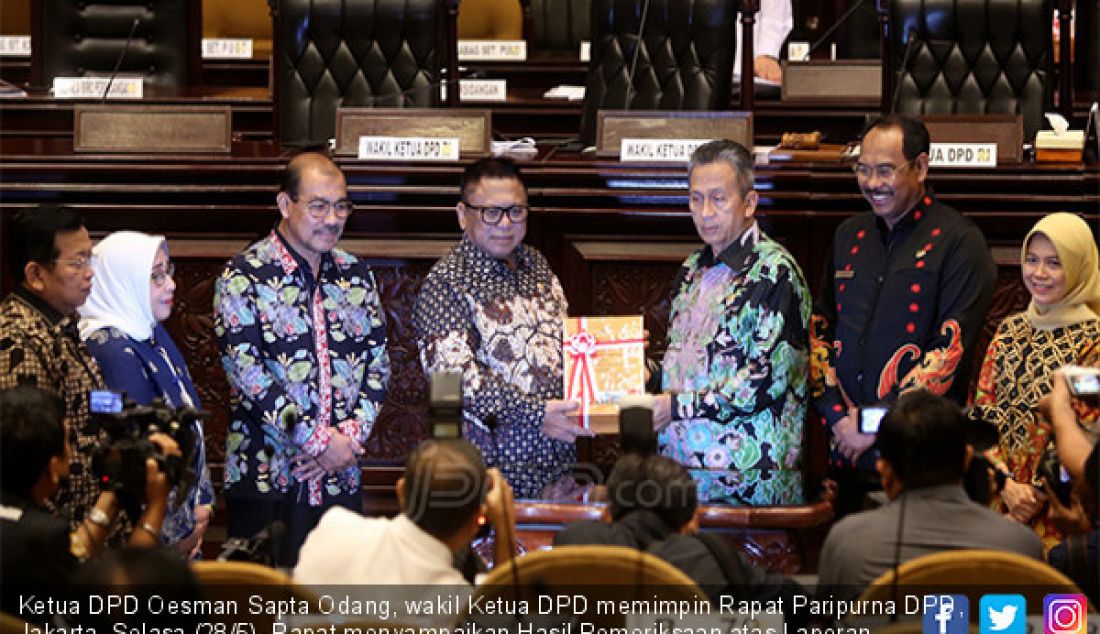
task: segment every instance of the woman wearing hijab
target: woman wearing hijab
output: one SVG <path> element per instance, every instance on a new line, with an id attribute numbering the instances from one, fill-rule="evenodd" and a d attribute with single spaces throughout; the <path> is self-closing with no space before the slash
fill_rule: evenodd
<path id="1" fill-rule="evenodd" d="M 170 408 L 188 406 L 199 408 L 200 402 L 181 354 L 161 324 L 171 313 L 175 285 L 165 237 L 124 231 L 110 234 L 93 248 L 94 283 L 89 298 L 81 308 L 80 334 L 99 365 L 108 387 L 145 406 L 159 397 Z M 198 556 L 204 531 L 209 523 L 214 494 L 206 461 L 201 423 L 196 423 L 195 482 L 184 501 L 177 506 L 174 491 L 161 533 L 162 542 L 177 547 L 186 556 Z"/>
<path id="2" fill-rule="evenodd" d="M 1000 507 L 1015 520 L 1034 525 L 1047 550 L 1061 539 L 1042 511 L 1047 499 L 1040 487 L 1037 472 L 1043 453 L 1052 439 L 1048 425 L 1040 423 L 1037 406 L 1040 398 L 1051 390 L 1052 373 L 1064 365 L 1076 363 L 1088 345 L 1100 339 L 1100 276 L 1096 241 L 1086 221 L 1069 213 L 1053 213 L 1040 220 L 1025 237 L 1021 258 L 1023 281 L 1032 298 L 1026 310 L 1003 319 L 983 361 L 972 416 L 995 424 L 999 428 L 1000 444 L 989 452 L 998 473 L 998 485 L 1002 482 Z"/>

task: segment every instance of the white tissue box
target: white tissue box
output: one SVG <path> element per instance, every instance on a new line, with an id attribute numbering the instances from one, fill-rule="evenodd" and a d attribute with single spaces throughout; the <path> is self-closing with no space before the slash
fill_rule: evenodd
<path id="1" fill-rule="evenodd" d="M 1084 130 L 1068 130 L 1059 134 L 1051 130 L 1043 130 L 1038 132 L 1035 140 L 1036 154 L 1036 160 L 1042 162 L 1081 162 L 1085 141 Z"/>

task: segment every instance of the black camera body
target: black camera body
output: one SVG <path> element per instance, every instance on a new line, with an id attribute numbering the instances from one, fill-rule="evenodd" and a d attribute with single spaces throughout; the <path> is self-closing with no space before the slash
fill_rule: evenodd
<path id="1" fill-rule="evenodd" d="M 123 407 L 121 396 L 111 392 L 93 391 L 90 396 L 91 422 L 107 436 L 107 442 L 97 447 L 92 454 L 92 470 L 102 490 L 114 492 L 118 496 L 121 506 L 131 518 L 137 518 L 144 500 L 146 483 L 146 460 L 153 458 L 175 492 L 176 505 L 181 503 L 194 482 L 196 475 L 192 466 L 196 450 L 196 426 L 203 413 L 190 407 L 170 408 L 159 398 L 148 406 L 140 406 L 128 401 Z M 182 455 L 164 456 L 158 447 L 148 439 L 155 433 L 163 433 L 174 439 Z"/>
<path id="2" fill-rule="evenodd" d="M 1047 484 L 1045 488 L 1047 493 L 1056 496 L 1063 505 L 1069 507 L 1072 502 L 1072 482 L 1067 471 L 1061 464 L 1056 448 L 1051 444 L 1043 453 L 1036 472 L 1038 478 L 1045 478 Z"/>

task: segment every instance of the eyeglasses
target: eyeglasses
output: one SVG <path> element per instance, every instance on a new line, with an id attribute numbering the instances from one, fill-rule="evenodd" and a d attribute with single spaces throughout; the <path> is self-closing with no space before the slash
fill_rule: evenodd
<path id="1" fill-rule="evenodd" d="M 345 199 L 338 200 L 334 202 L 318 198 L 311 200 L 304 205 L 309 215 L 315 219 L 321 219 L 325 217 L 329 214 L 330 210 L 334 212 L 337 218 L 341 219 L 345 219 L 351 215 L 355 208 L 353 201 Z"/>
<path id="2" fill-rule="evenodd" d="M 154 270 L 151 274 L 150 278 L 153 284 L 159 288 L 164 286 L 168 278 L 173 277 L 175 272 L 175 266 L 173 262 L 169 262 L 164 266 L 163 270 Z"/>
<path id="3" fill-rule="evenodd" d="M 462 201 L 463 205 L 468 209 L 479 213 L 483 222 L 489 225 L 498 225 L 506 214 L 511 223 L 515 224 L 524 222 L 528 215 L 530 207 L 527 205 L 514 205 L 506 207 L 490 206 L 481 206 Z"/>
<path id="4" fill-rule="evenodd" d="M 50 262 L 64 264 L 78 270 L 86 270 L 93 267 L 97 259 L 96 254 L 91 254 L 87 256 L 81 256 L 69 259 L 55 259 Z"/>
<path id="5" fill-rule="evenodd" d="M 891 164 L 881 164 L 875 165 L 858 163 L 853 166 L 853 171 L 858 179 L 869 180 L 873 174 L 880 180 L 889 181 L 894 179 L 897 173 L 913 163 L 915 158 L 906 161 L 900 165 L 896 166 Z"/>

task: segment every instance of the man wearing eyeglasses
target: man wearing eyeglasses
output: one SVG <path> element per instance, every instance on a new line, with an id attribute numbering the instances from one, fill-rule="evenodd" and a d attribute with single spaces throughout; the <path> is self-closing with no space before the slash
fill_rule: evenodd
<path id="1" fill-rule="evenodd" d="M 811 380 L 816 406 L 833 436 L 830 466 L 839 485 L 837 509 L 840 514 L 861 508 L 864 492 L 876 486 L 874 434 L 858 431 L 859 408 L 894 400 L 899 393 L 918 388 L 964 403 L 966 396 L 970 359 L 990 303 L 997 272 L 983 235 L 974 223 L 938 200 L 927 184 L 929 137 L 925 124 L 906 116 L 890 115 L 872 122 L 864 132 L 860 156 L 854 170 L 858 184 L 872 211 L 848 219 L 837 228 L 814 311 L 811 332 Z"/>
<path id="2" fill-rule="evenodd" d="M 591 433 L 573 423 L 568 416 L 580 407 L 576 402 L 562 401 L 562 329 L 568 306 L 561 286 L 542 254 L 523 244 L 529 213 L 526 189 L 516 166 L 506 159 L 483 159 L 466 168 L 460 186 L 462 199 L 456 206 L 459 225 L 464 231 L 461 242 L 434 266 L 424 282 L 414 315 L 425 372 L 462 372 L 466 436 L 482 451 L 488 467 L 498 467 L 520 498 L 542 497 L 547 484 L 567 483 L 576 457 L 575 438 Z"/>
<path id="3" fill-rule="evenodd" d="M 282 218 L 270 234 L 231 260 L 216 283 L 214 305 L 215 327 L 231 392 L 231 419 L 227 433 L 225 485 L 229 537 L 251 537 L 278 519 L 286 525 L 278 564 L 293 566 L 304 538 L 328 508 L 337 505 L 360 511 L 361 499 L 358 459 L 381 407 L 390 370 L 386 347 L 386 329 L 374 276 L 366 264 L 336 246 L 353 208 L 342 172 L 327 156 L 307 151 L 289 161 L 276 201 Z"/>
<path id="4" fill-rule="evenodd" d="M 87 300 L 93 283 L 92 260 L 92 243 L 82 217 L 69 208 L 43 204 L 40 208 L 21 211 L 13 220 L 8 243 L 8 261 L 16 288 L 0 304 L 0 389 L 28 385 L 46 390 L 60 399 L 64 406 L 64 425 L 74 432 L 72 461 L 68 476 L 52 499 L 54 509 L 75 531 L 83 524 L 86 517 L 101 530 L 109 530 L 111 523 L 105 515 L 92 511 L 100 490 L 91 470 L 91 455 L 98 442 L 98 435 L 89 423 L 88 391 L 104 388 L 104 382 L 95 360 L 79 337 L 77 308 Z"/>

